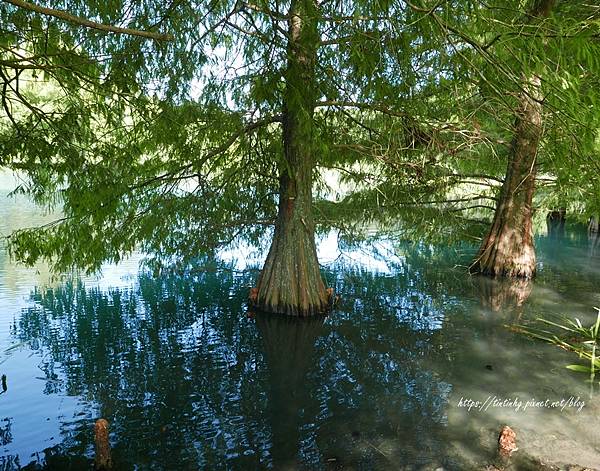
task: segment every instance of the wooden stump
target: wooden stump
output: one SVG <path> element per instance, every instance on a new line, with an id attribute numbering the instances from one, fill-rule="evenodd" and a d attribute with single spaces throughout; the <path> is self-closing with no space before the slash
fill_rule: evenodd
<path id="1" fill-rule="evenodd" d="M 249 296 L 248 298 L 251 305 L 255 305 L 257 303 L 258 295 L 258 289 L 255 287 L 254 287 L 250 289 Z"/>
<path id="2" fill-rule="evenodd" d="M 95 457 L 94 466 L 96 470 L 108 470 L 112 469 L 112 463 L 109 439 L 109 425 L 107 420 L 101 418 L 96 421 L 94 429 L 95 451 Z"/>
<path id="3" fill-rule="evenodd" d="M 501 456 L 505 457 L 509 457 L 513 452 L 518 450 L 516 443 L 516 434 L 510 427 L 505 425 L 502 429 L 499 436 L 498 443 L 498 451 Z"/>

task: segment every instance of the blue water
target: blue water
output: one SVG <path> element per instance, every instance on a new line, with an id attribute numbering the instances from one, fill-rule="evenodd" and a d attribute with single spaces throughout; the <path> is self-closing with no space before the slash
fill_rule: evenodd
<path id="1" fill-rule="evenodd" d="M 5 252 L 0 252 L 0 372 L 7 376 L 7 391 L 0 395 L 0 469 L 41 466 L 51 469 L 89 469 L 94 455 L 93 424 L 101 416 L 110 422 L 113 459 L 118 469 L 364 469 L 447 470 L 478 469 L 494 461 L 498 431 L 507 423 L 517 432 L 519 450 L 514 454 L 514 469 L 527 469 L 531 461 L 600 467 L 600 432 L 597 423 L 600 400 L 585 375 L 567 370 L 565 365 L 579 361 L 572 354 L 513 333 L 505 326 L 528 322 L 540 315 L 563 313 L 590 323 L 600 302 L 600 260 L 583 231 L 570 229 L 564 238 L 537 237 L 540 274 L 534 283 L 502 283 L 466 275 L 464 267 L 476 247 L 439 247 L 421 243 L 379 241 L 341 249 L 334 233 L 322 238 L 319 250 L 326 280 L 342 297 L 329 317 L 302 321 L 249 312 L 245 302 L 249 288 L 253 287 L 262 254 L 241 247 L 223 253 L 226 264 L 199 265 L 196 270 L 153 277 L 138 268 L 139 254 L 118 266 L 106 266 L 98 277 L 69 276 L 54 280 L 43 265 L 29 270 L 10 262 Z M 24 200 L 11 200 L 0 208 L 0 232 L 38 222 L 46 217 Z M 570 400 L 564 408 L 539 407 L 527 402 Z M 468 408 L 468 400 L 487 402 L 487 409 Z"/>

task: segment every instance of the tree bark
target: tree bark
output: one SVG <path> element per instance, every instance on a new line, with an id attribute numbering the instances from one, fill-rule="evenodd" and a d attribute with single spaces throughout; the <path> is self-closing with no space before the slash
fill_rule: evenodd
<path id="1" fill-rule="evenodd" d="M 272 243 L 255 291 L 251 296 L 250 302 L 259 310 L 298 316 L 308 316 L 323 312 L 327 309 L 329 296 L 321 277 L 314 236 L 314 223 L 312 211 L 312 174 L 315 162 L 314 153 L 314 130 L 313 117 L 316 98 L 315 71 L 316 56 L 319 39 L 317 27 L 317 7 L 314 0 L 292 0 L 289 15 L 286 82 L 283 108 L 283 136 L 284 152 L 279 179 L 280 184 L 278 213 Z"/>
<path id="2" fill-rule="evenodd" d="M 531 278 L 535 275 L 535 250 L 533 242 L 532 205 L 535 188 L 535 177 L 537 153 L 542 136 L 542 94 L 540 77 L 533 73 L 524 79 L 516 114 L 515 129 L 504 182 L 490 231 L 481 245 L 477 257 L 471 266 L 471 272 L 492 276 Z M 549 16 L 557 0 L 535 0 L 529 13 L 529 22 L 534 22 Z"/>
<path id="3" fill-rule="evenodd" d="M 491 228 L 481 246 L 477 257 L 470 268 L 472 272 L 492 276 L 531 278 L 536 274 L 536 260 L 533 237 L 532 214 L 532 203 L 535 187 L 536 158 L 542 134 L 541 78 L 533 73 L 524 79 L 517 110 L 514 134 L 505 178 Z M 548 16 L 557 0 L 535 0 L 529 13 L 530 22 L 535 22 Z"/>
<path id="4" fill-rule="evenodd" d="M 532 215 L 532 203 L 535 186 L 536 157 L 541 136 L 542 113 L 539 77 L 532 77 L 527 80 L 521 93 L 515 126 L 515 131 L 508 162 L 507 171 L 491 228 L 480 249 L 477 257 L 471 268 L 471 272 L 494 276 L 531 278 L 535 275 L 536 261 L 533 238 Z"/>

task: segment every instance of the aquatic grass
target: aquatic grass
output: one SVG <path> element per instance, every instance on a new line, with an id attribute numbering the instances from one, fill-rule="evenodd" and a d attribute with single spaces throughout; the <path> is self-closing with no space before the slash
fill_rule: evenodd
<path id="1" fill-rule="evenodd" d="M 590 374 L 590 381 L 593 382 L 596 372 L 600 371 L 600 358 L 598 355 L 598 336 L 600 332 L 600 308 L 595 307 L 597 314 L 596 321 L 589 327 L 584 326 L 578 318 L 573 319 L 566 316 L 558 316 L 554 319 L 539 317 L 535 320 L 544 327 L 538 328 L 524 325 L 510 326 L 511 330 L 527 335 L 535 339 L 547 342 L 569 351 L 577 353 L 580 359 L 584 359 L 588 361 L 589 366 L 578 364 L 570 364 L 565 367 L 571 370 Z"/>

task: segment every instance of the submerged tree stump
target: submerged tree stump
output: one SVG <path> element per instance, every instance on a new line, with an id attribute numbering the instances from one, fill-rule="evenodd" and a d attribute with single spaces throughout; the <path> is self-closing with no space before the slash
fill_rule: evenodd
<path id="1" fill-rule="evenodd" d="M 516 434 L 513 429 L 506 425 L 501 429 L 501 431 L 498 440 L 498 453 L 503 457 L 509 458 L 513 452 L 518 450 L 516 443 Z"/>
<path id="2" fill-rule="evenodd" d="M 94 468 L 97 470 L 112 470 L 112 462 L 109 438 L 109 425 L 107 420 L 101 418 L 96 421 L 94 429 L 95 453 Z"/>

